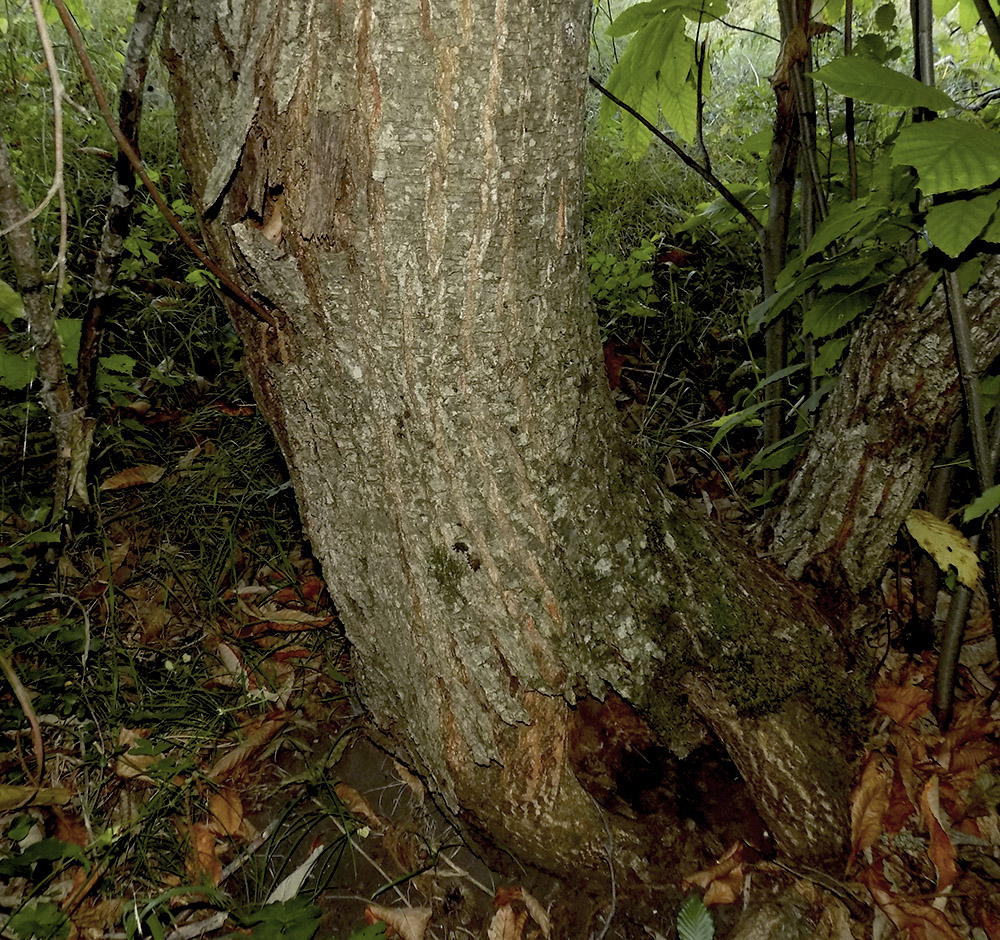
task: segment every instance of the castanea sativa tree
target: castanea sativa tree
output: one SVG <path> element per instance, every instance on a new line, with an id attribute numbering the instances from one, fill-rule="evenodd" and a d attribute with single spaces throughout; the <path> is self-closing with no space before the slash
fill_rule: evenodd
<path id="1" fill-rule="evenodd" d="M 682 842 L 681 826 L 664 826 L 707 737 L 717 737 L 736 764 L 780 850 L 795 858 L 827 862 L 842 850 L 851 773 L 851 732 L 865 705 L 866 664 L 848 655 L 841 640 L 857 598 L 865 594 L 908 507 L 884 516 L 867 495 L 895 483 L 864 476 L 828 511 L 877 530 L 880 555 L 865 584 L 839 593 L 835 623 L 806 590 L 662 490 L 624 439 L 611 406 L 583 269 L 581 195 L 589 4 L 341 4 L 334 6 L 238 4 L 224 16 L 200 0 L 173 5 L 165 41 L 185 159 L 212 252 L 271 314 L 271 323 L 233 306 L 257 396 L 284 450 L 309 534 L 354 649 L 361 696 L 394 748 L 435 784 L 444 801 L 523 856 L 557 870 L 605 870 L 608 818 L 614 823 L 615 862 L 644 875 Z M 654 827 L 642 797 L 616 785 L 652 763 L 659 800 Z M 867 363 L 920 396 L 947 396 L 948 388 L 921 389 L 906 361 Z M 899 474 L 902 489 L 928 470 L 929 458 Z M 986 300 L 970 309 L 975 324 L 993 324 Z M 830 481 L 851 467 L 828 466 Z M 822 550 L 835 559 L 844 539 Z"/>

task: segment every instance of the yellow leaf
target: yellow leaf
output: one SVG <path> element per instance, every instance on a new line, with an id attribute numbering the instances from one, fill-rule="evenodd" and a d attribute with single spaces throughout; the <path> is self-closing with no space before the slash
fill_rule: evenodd
<path id="1" fill-rule="evenodd" d="M 977 555 L 968 540 L 956 529 L 948 523 L 925 511 L 914 509 L 908 514 L 905 521 L 908 531 L 921 547 L 929 553 L 941 569 L 946 574 L 952 566 L 957 570 L 959 581 L 973 591 L 977 588 L 982 574 Z"/>

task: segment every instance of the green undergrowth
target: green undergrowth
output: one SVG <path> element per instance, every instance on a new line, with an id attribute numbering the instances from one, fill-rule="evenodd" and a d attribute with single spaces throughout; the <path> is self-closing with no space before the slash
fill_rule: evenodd
<path id="1" fill-rule="evenodd" d="M 716 197 L 704 181 L 655 144 L 638 161 L 631 157 L 619 137 L 595 122 L 588 133 L 585 209 L 589 274 L 611 381 L 628 427 L 634 432 L 651 466 L 669 480 L 674 479 L 670 465 L 691 455 L 709 475 L 722 467 L 710 453 L 716 418 L 740 403 L 759 378 L 759 341 L 750 338 L 746 315 L 759 299 L 758 249 L 752 232 L 747 227 L 695 224 Z M 726 462 L 746 444 L 756 445 L 754 431 L 726 442 L 722 459 Z M 728 161 L 733 173 L 749 172 L 736 159 Z M 719 141 L 731 132 L 721 128 Z"/>

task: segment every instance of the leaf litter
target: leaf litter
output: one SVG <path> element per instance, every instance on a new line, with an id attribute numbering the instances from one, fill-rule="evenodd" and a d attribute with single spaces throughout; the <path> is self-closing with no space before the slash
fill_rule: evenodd
<path id="1" fill-rule="evenodd" d="M 6 784 L 0 788 L 1 876 L 5 937 L 195 940 L 243 933 L 260 939 L 309 940 L 321 929 L 323 937 L 445 937 L 455 932 L 498 940 L 597 935 L 615 899 L 573 898 L 573 887 L 482 860 L 466 835 L 437 812 L 417 776 L 366 742 L 350 692 L 349 656 L 321 577 L 305 549 L 291 549 L 275 564 L 248 528 L 233 543 L 228 571 L 219 571 L 209 609 L 180 547 L 142 516 L 141 495 L 174 485 L 216 447 L 210 440 L 187 446 L 175 474 L 150 461 L 105 477 L 107 497 L 122 500 L 123 515 L 106 527 L 104 544 L 79 551 L 60 573 L 70 604 L 25 605 L 11 634 L 12 662 L 26 688 L 46 746 L 45 778 L 32 782 L 26 724 L 12 696 L 3 700 Z M 1000 705 L 989 697 L 998 672 L 987 611 L 980 602 L 968 629 L 954 721 L 942 732 L 931 712 L 935 656 L 887 651 L 875 689 L 872 727 L 850 803 L 849 863 L 839 879 L 793 871 L 742 842 L 731 843 L 711 865 L 690 872 L 678 890 L 699 892 L 711 911 L 738 910 L 752 880 L 782 881 L 817 912 L 818 937 L 1000 938 Z M 730 486 L 721 467 L 689 450 L 677 483 L 691 500 L 708 499 L 720 515 Z M 886 607 L 898 613 L 912 603 L 906 583 L 886 587 Z M 638 359 L 612 349 L 619 382 Z M 670 936 L 662 919 L 648 923 L 651 937 Z M 219 414 L 245 421 L 245 410 L 218 408 Z M 570 916 L 574 904 L 587 907 L 582 919 Z M 82 626 L 74 604 L 88 612 Z"/>

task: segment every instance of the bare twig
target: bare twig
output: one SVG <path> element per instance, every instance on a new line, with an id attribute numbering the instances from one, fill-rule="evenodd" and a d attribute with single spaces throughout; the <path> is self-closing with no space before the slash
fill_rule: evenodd
<path id="1" fill-rule="evenodd" d="M 44 746 L 39 722 L 33 708 L 27 691 L 14 671 L 12 665 L 4 654 L 0 652 L 0 670 L 5 676 L 30 726 L 36 767 L 32 782 L 35 787 L 40 787 L 44 774 Z"/>

